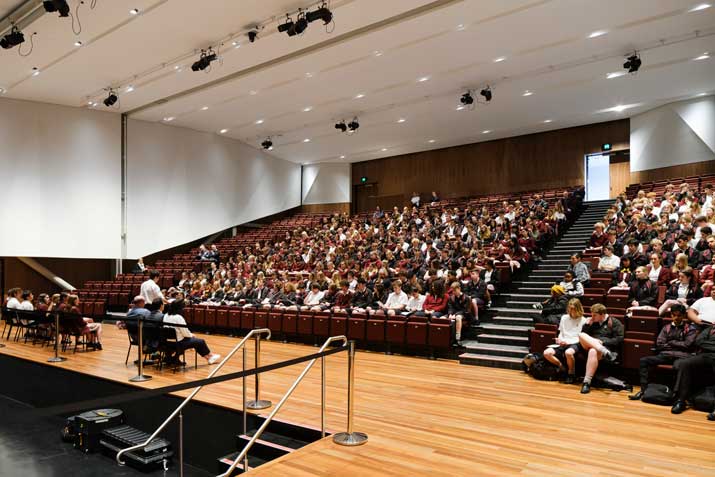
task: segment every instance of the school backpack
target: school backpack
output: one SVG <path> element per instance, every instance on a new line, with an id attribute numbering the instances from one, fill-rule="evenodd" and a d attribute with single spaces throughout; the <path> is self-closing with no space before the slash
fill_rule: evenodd
<path id="1" fill-rule="evenodd" d="M 538 380 L 545 380 L 550 381 L 558 379 L 560 372 L 558 367 L 545 359 L 541 353 L 531 353 L 526 355 L 522 362 L 522 369 L 533 377 Z"/>

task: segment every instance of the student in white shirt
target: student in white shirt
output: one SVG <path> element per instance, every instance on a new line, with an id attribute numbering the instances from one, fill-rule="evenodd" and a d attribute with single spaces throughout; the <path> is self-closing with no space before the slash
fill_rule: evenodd
<path id="1" fill-rule="evenodd" d="M 715 324 L 715 286 L 711 287 L 711 292 L 710 296 L 701 298 L 695 301 L 688 311 L 688 319 L 692 322 L 699 325 L 710 325 Z"/>
<path id="2" fill-rule="evenodd" d="M 319 306 L 320 302 L 324 296 L 324 292 L 320 290 L 320 286 L 315 281 L 311 285 L 311 291 L 307 293 L 303 301 L 303 305 L 300 309 L 306 311 L 314 307 Z"/>
<path id="3" fill-rule="evenodd" d="M 599 271 L 612 272 L 619 269 L 620 263 L 620 258 L 613 253 L 614 249 L 611 245 L 605 245 L 603 248 L 603 255 L 600 259 L 597 267 Z"/>
<path id="4" fill-rule="evenodd" d="M 380 308 L 384 310 L 388 316 L 392 316 L 401 311 L 407 306 L 408 300 L 407 294 L 402 291 L 402 282 L 399 280 L 395 280 L 392 284 L 393 292 L 389 294 L 388 298 L 385 304 L 380 304 Z"/>
<path id="5" fill-rule="evenodd" d="M 554 345 L 550 345 L 543 353 L 544 358 L 555 365 L 559 367 L 561 371 L 565 370 L 563 363 L 564 358 L 567 364 L 568 376 L 566 380 L 567 385 L 575 382 L 575 354 L 578 349 L 579 339 L 579 335 L 586 320 L 581 302 L 577 299 L 573 298 L 568 302 L 567 309 L 567 314 L 562 316 L 559 327 L 559 334 Z"/>
<path id="6" fill-rule="evenodd" d="M 158 282 L 160 278 L 160 274 L 157 270 L 152 270 L 149 275 L 149 279 L 142 283 L 140 289 L 140 295 L 144 297 L 147 303 L 151 303 L 157 298 L 161 298 L 164 302 L 166 300 L 161 291 L 160 287 L 158 286 Z"/>
<path id="7" fill-rule="evenodd" d="M 21 309 L 21 304 L 19 299 L 22 294 L 22 289 L 18 288 L 13 288 L 8 291 L 8 300 L 5 308 L 12 309 Z"/>
<path id="8" fill-rule="evenodd" d="M 410 314 L 422 311 L 424 303 L 426 297 L 420 293 L 420 289 L 418 285 L 410 288 L 410 294 L 405 310 L 404 314 Z"/>
<path id="9" fill-rule="evenodd" d="M 173 356 L 169 357 L 169 362 L 178 362 L 178 355 L 183 351 L 194 348 L 197 353 L 207 360 L 208 364 L 212 365 L 220 360 L 221 355 L 211 352 L 205 340 L 195 337 L 188 328 L 167 326 L 166 324 L 186 325 L 186 321 L 181 314 L 185 305 L 183 300 L 176 300 L 168 304 L 167 308 L 167 312 L 163 317 L 164 327 L 175 329 L 177 343 L 176 348 L 176 352 Z"/>

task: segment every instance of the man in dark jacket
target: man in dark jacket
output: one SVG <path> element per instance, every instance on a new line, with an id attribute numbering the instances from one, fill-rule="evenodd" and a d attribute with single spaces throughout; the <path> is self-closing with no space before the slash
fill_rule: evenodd
<path id="1" fill-rule="evenodd" d="M 686 399 L 697 390 L 698 386 L 708 386 L 715 383 L 715 325 L 710 325 L 698 334 L 695 342 L 695 346 L 698 353 L 694 356 L 677 360 L 673 366 L 677 374 L 676 382 L 674 390 L 676 398 L 676 402 L 671 409 L 671 413 L 675 414 L 679 414 L 687 409 Z"/>
<path id="2" fill-rule="evenodd" d="M 462 292 L 459 281 L 452 282 L 451 289 L 452 293 L 448 301 L 448 318 L 455 323 L 456 333 L 456 344 L 458 345 L 461 338 L 462 323 L 471 317 L 470 309 L 471 307 L 471 301 L 467 295 Z"/>
<path id="3" fill-rule="evenodd" d="M 541 316 L 535 318 L 535 322 L 549 324 L 558 325 L 562 316 L 565 314 L 569 297 L 567 296 L 564 288 L 560 285 L 553 285 L 551 288 L 551 294 L 550 298 L 541 303 L 533 305 L 535 309 L 541 309 Z"/>
<path id="4" fill-rule="evenodd" d="M 474 269 L 470 274 L 470 279 L 465 286 L 465 292 L 471 300 L 475 311 L 475 323 L 479 323 L 479 307 L 484 307 L 489 301 L 489 295 L 486 284 L 480 277 L 479 272 Z"/>
<path id="5" fill-rule="evenodd" d="M 590 392 L 591 381 L 597 370 L 600 360 L 605 359 L 613 363 L 617 357 L 616 351 L 620 348 L 624 338 L 624 326 L 618 319 L 609 316 L 604 305 L 598 303 L 591 306 L 592 316 L 585 323 L 579 336 L 579 350 L 587 353 L 586 371 L 581 390 L 582 395 Z"/>
<path id="6" fill-rule="evenodd" d="M 663 364 L 673 364 L 677 359 L 690 357 L 695 350 L 695 343 L 698 327 L 686 320 L 686 311 L 683 304 L 672 305 L 670 312 L 673 321 L 667 324 L 661 329 L 656 342 L 656 355 L 650 356 L 645 356 L 640 359 L 640 384 L 641 388 L 636 394 L 628 396 L 630 400 L 640 400 L 648 385 L 650 368 Z"/>
<path id="7" fill-rule="evenodd" d="M 357 281 L 356 289 L 352 296 L 351 307 L 351 312 L 365 312 L 368 307 L 372 305 L 374 301 L 372 292 L 366 287 L 366 281 L 362 276 Z"/>

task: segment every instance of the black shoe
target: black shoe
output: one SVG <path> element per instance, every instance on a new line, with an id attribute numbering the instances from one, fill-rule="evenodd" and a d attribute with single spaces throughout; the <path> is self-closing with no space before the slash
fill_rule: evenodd
<path id="1" fill-rule="evenodd" d="M 95 349 L 98 350 L 103 350 L 102 344 L 100 343 L 96 343 L 95 345 Z"/>
<path id="2" fill-rule="evenodd" d="M 590 383 L 583 382 L 580 392 L 582 394 L 586 394 L 590 393 Z"/>
<path id="3" fill-rule="evenodd" d="M 642 387 L 636 394 L 630 395 L 628 397 L 629 400 L 641 400 L 644 394 L 644 391 Z"/>
<path id="4" fill-rule="evenodd" d="M 677 400 L 673 406 L 672 405 L 671 412 L 673 414 L 680 414 L 686 410 L 687 408 L 686 402 L 681 400 Z"/>
<path id="5" fill-rule="evenodd" d="M 707 419 L 710 421 L 715 421 L 715 412 L 712 412 L 708 414 Z"/>
<path id="6" fill-rule="evenodd" d="M 575 382 L 575 375 L 571 374 L 570 374 L 566 377 L 565 382 L 565 384 L 574 384 Z"/>

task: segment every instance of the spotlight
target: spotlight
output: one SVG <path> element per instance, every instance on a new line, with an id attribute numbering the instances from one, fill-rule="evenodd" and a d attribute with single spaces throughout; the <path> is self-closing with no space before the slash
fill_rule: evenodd
<path id="1" fill-rule="evenodd" d="M 642 62 L 636 51 L 634 54 L 627 58 L 623 65 L 623 68 L 628 70 L 628 73 L 636 73 L 642 65 Z"/>
<path id="2" fill-rule="evenodd" d="M 360 126 L 356 116 L 351 122 L 347 124 L 348 130 L 349 128 L 350 133 L 354 133 Z"/>
<path id="3" fill-rule="evenodd" d="M 21 44 L 25 41 L 24 34 L 15 27 L 13 27 L 10 33 L 9 33 L 0 39 L 0 46 L 4 49 L 9 49 Z"/>
<path id="4" fill-rule="evenodd" d="M 272 150 L 273 146 L 273 142 L 272 141 L 269 137 L 262 142 L 261 145 L 265 150 Z"/>
<path id="5" fill-rule="evenodd" d="M 295 24 L 292 20 L 287 14 L 286 16 L 286 22 L 278 26 L 278 31 L 281 33 L 286 33 L 290 36 L 294 36 L 295 34 Z"/>
<path id="6" fill-rule="evenodd" d="M 474 103 L 474 99 L 471 94 L 471 92 L 467 91 L 468 92 L 464 93 L 460 99 L 460 102 L 464 105 L 471 105 Z"/>
<path id="7" fill-rule="evenodd" d="M 327 4 L 323 2 L 323 5 L 318 9 L 312 12 L 308 12 L 306 16 L 307 21 L 311 23 L 318 20 L 322 20 L 326 26 L 328 24 L 333 20 L 333 13 L 327 8 Z"/>
<path id="8" fill-rule="evenodd" d="M 337 129 L 344 133 L 345 132 L 346 132 L 348 127 L 344 121 L 342 121 L 340 122 L 335 124 L 335 129 Z"/>
<path id="9" fill-rule="evenodd" d="M 201 71 L 205 70 L 209 67 L 211 63 L 217 59 L 217 56 L 210 47 L 209 50 L 201 50 L 201 54 L 199 60 L 193 63 L 191 67 L 192 71 Z"/>
<path id="10" fill-rule="evenodd" d="M 250 30 L 247 35 L 249 39 L 250 43 L 254 43 L 258 37 L 258 31 L 256 30 Z"/>
<path id="11" fill-rule="evenodd" d="M 118 97 L 113 90 L 110 90 L 108 95 L 106 99 L 105 98 L 103 102 L 105 106 L 110 107 L 114 105 L 118 100 Z"/>
<path id="12" fill-rule="evenodd" d="M 307 29 L 308 25 L 308 21 L 305 14 L 301 12 L 298 17 L 292 29 L 288 32 L 289 36 L 299 35 L 303 33 Z"/>
<path id="13" fill-rule="evenodd" d="M 42 2 L 46 12 L 50 13 L 54 12 L 58 12 L 60 17 L 68 17 L 70 12 L 70 8 L 66 0 L 46 0 Z"/>
<path id="14" fill-rule="evenodd" d="M 480 91 L 480 95 L 484 97 L 487 102 L 491 101 L 492 97 L 492 93 L 491 90 L 489 86 L 488 86 Z"/>

